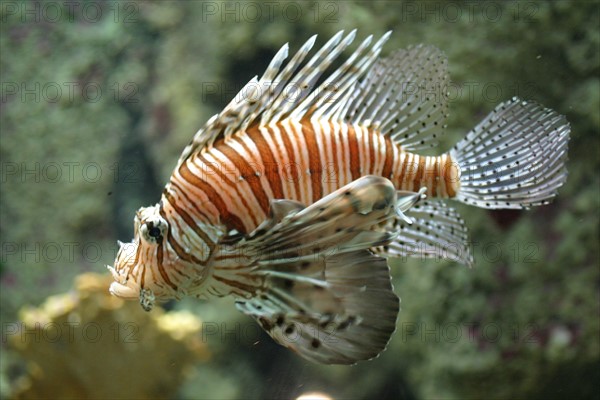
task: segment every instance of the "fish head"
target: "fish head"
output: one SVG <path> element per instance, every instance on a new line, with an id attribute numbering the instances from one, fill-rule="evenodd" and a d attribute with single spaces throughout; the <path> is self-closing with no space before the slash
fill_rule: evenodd
<path id="1" fill-rule="evenodd" d="M 181 293 L 175 283 L 170 280 L 166 270 L 173 268 L 173 264 L 178 263 L 178 257 L 168 250 L 166 240 L 169 229 L 169 223 L 161 216 L 158 205 L 142 208 L 137 211 L 134 220 L 134 237 L 130 243 L 119 242 L 119 247 L 113 267 L 108 266 L 115 280 L 110 286 L 109 291 L 114 295 L 121 298 L 132 300 L 138 299 L 145 310 L 150 311 L 156 301 L 164 301 L 174 298 L 179 298 Z"/>

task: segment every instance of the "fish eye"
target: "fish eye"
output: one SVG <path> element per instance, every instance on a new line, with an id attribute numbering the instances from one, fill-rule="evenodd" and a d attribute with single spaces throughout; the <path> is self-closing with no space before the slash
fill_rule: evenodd
<path id="1" fill-rule="evenodd" d="M 155 244 L 161 242 L 163 237 L 167 231 L 168 227 L 167 223 L 162 218 L 160 219 L 148 220 L 141 224 L 140 229 L 140 233 L 142 238 L 147 242 Z"/>
<path id="2" fill-rule="evenodd" d="M 157 239 L 161 236 L 161 232 L 159 228 L 157 227 L 153 227 L 149 229 L 148 234 L 149 236 Z"/>

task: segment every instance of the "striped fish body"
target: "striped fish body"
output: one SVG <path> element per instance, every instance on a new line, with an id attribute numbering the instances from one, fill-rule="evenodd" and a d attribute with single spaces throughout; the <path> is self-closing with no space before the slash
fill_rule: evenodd
<path id="1" fill-rule="evenodd" d="M 197 204 L 202 204 L 202 213 L 198 208 L 186 210 L 196 220 L 206 224 L 225 225 L 227 229 L 245 233 L 253 231 L 268 215 L 271 199 L 289 199 L 305 204 L 311 204 L 338 189 L 363 176 L 374 175 L 389 179 L 398 190 L 417 191 L 425 186 L 427 196 L 447 198 L 455 195 L 459 184 L 457 167 L 448 154 L 437 156 L 423 156 L 403 150 L 401 146 L 376 130 L 362 127 L 358 124 L 303 120 L 299 121 L 288 120 L 236 133 L 227 140 L 220 140 L 207 152 L 194 154 L 183 163 L 173 175 L 163 204 L 177 206 L 174 199 L 192 193 L 196 196 L 192 201 Z"/>
<path id="2" fill-rule="evenodd" d="M 500 104 L 447 153 L 437 156 L 422 156 L 418 151 L 433 147 L 444 130 L 447 113 L 447 96 L 440 90 L 448 84 L 446 56 L 431 46 L 414 46 L 380 59 L 379 54 L 389 32 L 373 44 L 369 35 L 337 69 L 329 71 L 332 64 L 355 39 L 355 30 L 345 36 L 340 31 L 308 60 L 315 37 L 307 41 L 286 65 L 287 44 L 277 53 L 261 79 L 253 78 L 224 110 L 210 119 L 184 150 L 158 204 L 140 209 L 134 219 L 134 241 L 121 245 L 111 272 L 115 280 L 109 290 L 116 296 L 138 300 L 148 312 L 156 302 L 188 295 L 199 297 L 232 295 L 238 309 L 254 318 L 274 340 L 310 360 L 322 363 L 349 364 L 376 357 L 386 346 L 394 329 L 400 302 L 392 287 L 386 258 L 399 256 L 446 257 L 470 266 L 473 262 L 464 221 L 447 202 L 454 200 L 484 208 L 526 208 L 547 203 L 565 181 L 569 126 L 564 117 L 535 103 L 515 99 Z"/>

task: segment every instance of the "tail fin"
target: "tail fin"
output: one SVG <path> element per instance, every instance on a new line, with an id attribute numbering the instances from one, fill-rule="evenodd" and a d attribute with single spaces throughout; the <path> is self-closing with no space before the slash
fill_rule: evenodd
<path id="1" fill-rule="evenodd" d="M 461 169 L 460 188 L 455 198 L 466 203 L 489 209 L 510 208 L 515 209 L 550 203 L 549 200 L 557 194 L 557 189 L 566 181 L 567 173 L 565 165 L 569 137 L 570 127 L 565 117 L 534 102 L 522 101 L 516 97 L 498 106 L 462 140 L 449 153 Z"/>

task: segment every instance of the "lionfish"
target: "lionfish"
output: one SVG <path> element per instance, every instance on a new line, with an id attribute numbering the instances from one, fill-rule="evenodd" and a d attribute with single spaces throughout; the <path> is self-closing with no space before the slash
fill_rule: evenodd
<path id="1" fill-rule="evenodd" d="M 201 298 L 232 295 L 238 310 L 253 317 L 275 341 L 311 361 L 329 364 L 350 364 L 378 356 L 385 348 L 395 328 L 400 301 L 393 290 L 387 258 L 405 256 L 446 257 L 467 265 L 473 264 L 466 228 L 457 211 L 446 203 L 450 199 L 489 209 L 519 209 L 547 203 L 567 178 L 565 164 L 570 126 L 564 117 L 536 103 L 515 98 L 499 105 L 445 155 L 421 156 L 418 151 L 435 146 L 446 125 L 448 96 L 438 89 L 448 87 L 447 58 L 435 47 L 419 45 L 395 52 L 383 59 L 378 56 L 391 31 L 372 44 L 372 35 L 363 40 L 348 58 L 337 60 L 355 38 L 355 30 L 346 35 L 341 30 L 307 60 L 317 36 L 312 36 L 286 64 L 288 44 L 279 49 L 261 78 L 254 77 L 220 113 L 212 117 L 185 148 L 157 205 L 139 209 L 134 219 L 134 241 L 120 244 L 112 274 L 111 294 L 124 298 L 137 299 L 148 312 L 156 302 L 189 295 Z"/>

